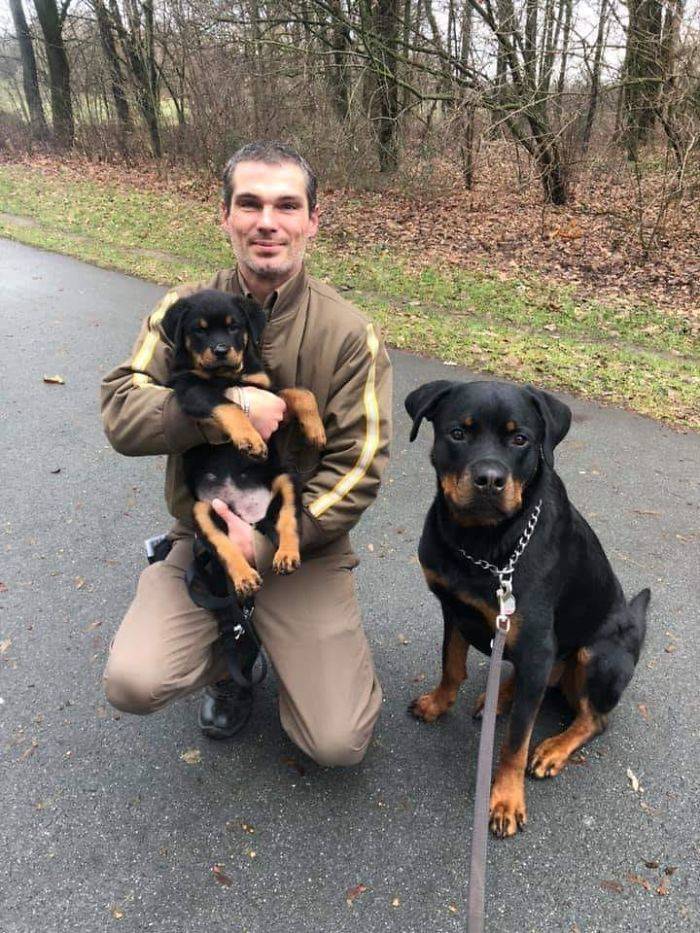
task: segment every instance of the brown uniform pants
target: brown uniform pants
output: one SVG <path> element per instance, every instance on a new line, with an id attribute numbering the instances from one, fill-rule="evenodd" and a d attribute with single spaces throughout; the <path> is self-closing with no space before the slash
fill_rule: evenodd
<path id="1" fill-rule="evenodd" d="M 359 614 L 352 572 L 357 563 L 346 537 L 340 539 L 318 554 L 307 557 L 297 571 L 288 577 L 268 573 L 256 598 L 254 624 L 279 680 L 279 709 L 282 726 L 294 743 L 321 765 L 352 765 L 363 759 L 380 711 L 382 695 Z M 136 596 L 115 636 L 104 675 L 106 696 L 111 704 L 125 712 L 144 714 L 159 710 L 170 701 L 227 676 L 227 666 L 219 645 L 217 621 L 209 612 L 196 606 L 188 595 L 184 575 L 192 559 L 192 536 L 179 536 L 167 558 L 146 568 L 140 576 Z"/>

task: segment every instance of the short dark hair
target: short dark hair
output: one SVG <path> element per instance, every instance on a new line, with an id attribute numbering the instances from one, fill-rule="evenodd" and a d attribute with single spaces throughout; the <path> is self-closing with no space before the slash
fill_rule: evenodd
<path id="1" fill-rule="evenodd" d="M 315 208 L 317 200 L 317 178 L 307 161 L 292 147 L 277 141 L 256 141 L 241 148 L 228 160 L 224 168 L 222 178 L 222 198 L 228 215 L 230 211 L 233 189 L 233 176 L 236 166 L 242 162 L 260 162 L 270 165 L 279 165 L 285 163 L 293 163 L 299 166 L 305 177 L 308 206 L 309 214 Z"/>

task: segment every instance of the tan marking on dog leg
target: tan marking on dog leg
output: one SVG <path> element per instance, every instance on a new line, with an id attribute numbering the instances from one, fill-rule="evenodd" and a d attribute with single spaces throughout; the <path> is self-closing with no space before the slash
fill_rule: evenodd
<path id="1" fill-rule="evenodd" d="M 271 381 L 267 374 L 262 371 L 258 373 L 248 374 L 243 374 L 242 381 L 244 385 L 248 385 L 270 391 L 271 389 Z"/>
<path id="2" fill-rule="evenodd" d="M 289 411 L 298 421 L 306 439 L 317 449 L 323 448 L 326 443 L 326 434 L 320 417 L 316 400 L 313 394 L 306 389 L 294 388 L 280 390 L 279 395 L 285 402 Z"/>
<path id="3" fill-rule="evenodd" d="M 276 573 L 283 574 L 289 574 L 298 568 L 300 563 L 300 546 L 298 529 L 294 486 L 288 474 L 281 474 L 272 481 L 272 489 L 273 495 L 281 495 L 282 503 L 276 524 L 276 529 L 279 536 L 279 545 L 273 560 L 273 568 Z"/>
<path id="4" fill-rule="evenodd" d="M 239 407 L 233 404 L 222 404 L 213 409 L 212 416 L 231 439 L 235 446 L 244 454 L 254 460 L 265 460 L 268 452 L 266 445 L 245 414 Z"/>
<path id="5" fill-rule="evenodd" d="M 532 730 L 531 726 L 519 748 L 514 752 L 509 752 L 506 746 L 503 747 L 499 765 L 492 787 L 489 806 L 489 825 L 493 834 L 501 838 L 513 836 L 519 829 L 523 829 L 527 821 L 524 784 L 525 770 L 530 737 Z"/>
<path id="6" fill-rule="evenodd" d="M 442 678 L 440 683 L 434 690 L 415 699 L 409 707 L 414 716 L 426 722 L 433 722 L 454 704 L 460 686 L 466 677 L 466 659 L 469 646 L 457 628 L 453 626 L 451 630 L 446 650 Z"/>
<path id="7" fill-rule="evenodd" d="M 193 509 L 193 517 L 200 531 L 214 549 L 216 554 L 230 578 L 239 597 L 246 598 L 253 596 L 260 587 L 262 581 L 256 570 L 250 566 L 242 552 L 220 528 L 213 521 L 210 502 L 195 502 Z"/>
<path id="8" fill-rule="evenodd" d="M 531 755 L 528 770 L 531 775 L 538 778 L 554 777 L 563 769 L 571 755 L 592 738 L 604 731 L 607 724 L 607 717 L 594 711 L 586 694 L 586 670 L 590 657 L 590 652 L 585 648 L 581 648 L 567 661 L 560 682 L 561 689 L 569 704 L 576 713 L 575 719 L 566 730 L 541 742 Z"/>

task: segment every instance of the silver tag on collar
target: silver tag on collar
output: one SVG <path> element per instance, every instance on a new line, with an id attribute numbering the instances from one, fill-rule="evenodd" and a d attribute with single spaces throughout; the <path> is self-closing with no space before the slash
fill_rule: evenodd
<path id="1" fill-rule="evenodd" d="M 510 581 L 503 580 L 496 593 L 499 603 L 499 610 L 501 615 L 510 616 L 515 612 L 516 606 L 515 599 L 512 590 L 512 585 Z"/>

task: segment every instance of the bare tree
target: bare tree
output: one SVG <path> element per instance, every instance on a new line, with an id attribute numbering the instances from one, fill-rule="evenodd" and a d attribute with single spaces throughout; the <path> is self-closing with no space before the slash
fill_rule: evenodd
<path id="1" fill-rule="evenodd" d="M 10 6 L 19 46 L 22 64 L 23 86 L 29 112 L 31 133 L 33 138 L 37 140 L 45 140 L 48 136 L 48 130 L 40 94 L 36 61 L 30 32 L 28 27 L 21 0 L 10 0 Z"/>

